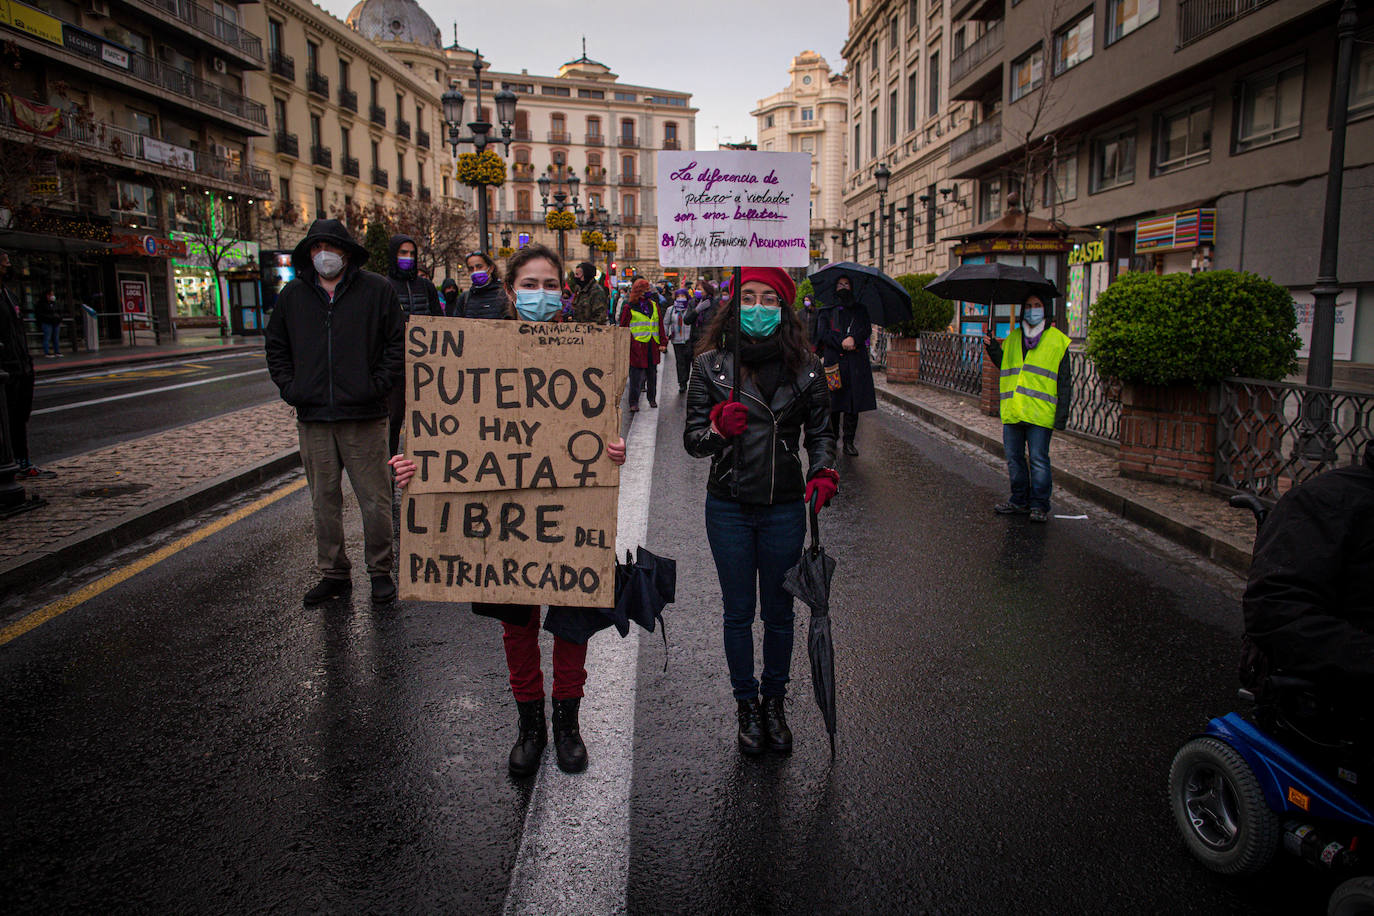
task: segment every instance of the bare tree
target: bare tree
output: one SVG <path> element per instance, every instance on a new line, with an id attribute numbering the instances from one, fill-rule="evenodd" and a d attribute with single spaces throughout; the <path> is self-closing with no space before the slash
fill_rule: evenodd
<path id="1" fill-rule="evenodd" d="M 247 214 L 242 206 L 236 202 L 226 200 L 215 194 L 186 196 L 186 209 L 179 216 L 193 227 L 187 232 L 188 243 L 196 248 L 196 254 L 203 256 L 210 271 L 217 299 L 222 295 L 221 277 L 234 249 L 243 243 L 247 227 Z M 227 336 L 230 328 L 225 324 L 226 310 L 221 309 L 221 334 Z"/>
<path id="2" fill-rule="evenodd" d="M 260 220 L 266 223 L 275 236 L 278 250 L 285 247 L 282 233 L 300 224 L 302 215 L 300 209 L 293 201 L 287 199 L 271 201 L 267 200 L 262 201 L 259 216 Z"/>
<path id="3" fill-rule="evenodd" d="M 410 236 L 416 241 L 418 266 L 431 277 L 435 276 L 439 265 L 447 268 L 455 262 L 461 262 L 464 256 L 472 250 L 477 232 L 476 220 L 469 207 L 463 202 L 434 202 L 407 199 L 391 214 L 394 231 Z"/>

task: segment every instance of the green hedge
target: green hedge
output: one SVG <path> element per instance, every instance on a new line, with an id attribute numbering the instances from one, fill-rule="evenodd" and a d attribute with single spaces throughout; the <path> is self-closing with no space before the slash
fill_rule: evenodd
<path id="1" fill-rule="evenodd" d="M 818 308 L 821 304 L 814 294 L 814 287 L 810 279 L 805 279 L 797 286 L 797 290 L 794 302 L 794 307 L 800 311 L 803 307 L 803 301 L 806 296 L 812 296 Z"/>
<path id="2" fill-rule="evenodd" d="M 1127 273 L 1110 285 L 1093 305 L 1087 350 L 1102 375 L 1131 383 L 1162 385 L 1180 383 L 1210 384 L 1231 375 L 1277 381 L 1296 370 L 1299 345 L 1293 299 L 1287 290 L 1265 277 L 1234 271 L 1212 271 L 1190 274 Z"/>
<path id="3" fill-rule="evenodd" d="M 953 301 L 941 298 L 925 290 L 924 286 L 936 278 L 936 274 L 901 274 L 894 279 L 907 290 L 910 297 L 912 316 L 910 320 L 888 326 L 886 330 L 890 333 L 904 337 L 915 337 L 921 332 L 945 331 L 954 319 L 955 305 Z"/>

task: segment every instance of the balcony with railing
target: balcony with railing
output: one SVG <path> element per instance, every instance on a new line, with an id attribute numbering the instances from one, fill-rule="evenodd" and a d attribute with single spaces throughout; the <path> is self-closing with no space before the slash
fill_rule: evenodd
<path id="1" fill-rule="evenodd" d="M 641 218 L 638 214 L 622 214 L 620 217 L 620 222 L 622 226 L 639 226 Z"/>
<path id="2" fill-rule="evenodd" d="M 421 128 L 417 128 L 416 133 L 416 144 L 419 148 L 426 149 L 431 149 L 431 136 L 429 132 Z"/>
<path id="3" fill-rule="evenodd" d="M 278 131 L 275 135 L 275 151 L 279 154 L 287 155 L 293 157 L 299 158 L 299 144 L 297 134 Z"/>
<path id="4" fill-rule="evenodd" d="M 586 170 L 586 184 L 598 186 L 606 184 L 607 171 L 605 167 L 597 166 L 588 166 Z"/>
<path id="5" fill-rule="evenodd" d="M 125 0 L 135 7 L 154 11 L 160 20 L 170 25 L 184 25 L 198 38 L 207 39 L 211 47 L 229 51 L 253 69 L 260 69 L 264 62 L 263 46 L 261 38 L 209 9 L 188 0 Z"/>
<path id="6" fill-rule="evenodd" d="M 951 141 L 949 148 L 949 163 L 952 164 L 999 143 L 1002 137 L 1001 126 L 1001 115 L 997 114 L 968 130 Z"/>
<path id="7" fill-rule="evenodd" d="M 269 68 L 272 75 L 291 81 L 295 80 L 295 65 L 293 57 L 284 53 L 277 48 L 269 52 Z"/>
<path id="8" fill-rule="evenodd" d="M 413 181 L 409 179 L 402 178 L 398 178 L 397 185 L 397 193 L 403 196 L 409 197 L 413 197 L 414 190 Z"/>
<path id="9" fill-rule="evenodd" d="M 549 143 L 562 144 L 571 144 L 571 134 L 565 130 L 550 130 L 547 135 Z"/>
<path id="10" fill-rule="evenodd" d="M 640 176 L 630 174 L 630 175 L 623 174 L 618 178 L 618 183 L 622 186 L 640 186 Z"/>
<path id="11" fill-rule="evenodd" d="M 680 141 L 676 138 L 665 138 L 663 142 L 663 150 L 680 150 L 681 148 Z"/>
<path id="12" fill-rule="evenodd" d="M 601 147 L 605 146 L 605 137 L 601 133 L 589 133 L 585 134 L 584 143 L 586 146 Z"/>
<path id="13" fill-rule="evenodd" d="M 981 63 L 986 60 L 1003 47 L 1004 41 L 1004 31 L 1003 24 L 1000 20 L 990 24 L 986 32 L 960 53 L 953 57 L 950 64 L 950 85 L 952 86 L 966 76 Z"/>
<path id="14" fill-rule="evenodd" d="M 1267 5 L 1274 0 L 1180 0 L 1178 11 L 1178 32 L 1177 47 L 1181 48 L 1221 29 L 1230 24 Z"/>
<path id="15" fill-rule="evenodd" d="M 626 148 L 638 148 L 640 144 L 638 137 L 622 135 L 618 137 L 617 144 L 619 147 Z"/>
<path id="16" fill-rule="evenodd" d="M 517 209 L 514 213 L 514 220 L 517 222 L 535 222 L 535 217 L 533 211 L 529 210 L 521 210 Z"/>
<path id="17" fill-rule="evenodd" d="M 427 186 L 421 186 L 419 189 L 419 200 L 423 202 L 428 202 L 432 200 L 432 189 Z"/>
<path id="18" fill-rule="evenodd" d="M 329 99 L 329 78 L 313 69 L 307 69 L 306 77 L 307 91 L 326 99 Z"/>
<path id="19" fill-rule="evenodd" d="M 374 167 L 372 171 L 372 184 L 385 189 L 389 187 L 389 174 L 387 170 Z"/>
<path id="20" fill-rule="evenodd" d="M 512 140 L 516 142 L 532 142 L 532 130 L 516 128 L 512 132 Z"/>
<path id="21" fill-rule="evenodd" d="M 515 162 L 510 165 L 513 180 L 523 182 L 534 181 L 534 164 L 526 162 Z"/>
<path id="22" fill-rule="evenodd" d="M 345 177 L 356 179 L 360 177 L 360 165 L 358 159 L 350 156 L 345 155 L 342 157 L 341 166 L 342 172 Z"/>
<path id="23" fill-rule="evenodd" d="M 370 106 L 369 115 L 371 122 L 385 128 L 387 124 L 387 113 L 384 107 L 374 104 Z"/>
<path id="24" fill-rule="evenodd" d="M 346 87 L 340 86 L 338 92 L 338 101 L 339 107 L 350 111 L 356 113 L 358 112 L 358 97 L 357 92 Z"/>
<path id="25" fill-rule="evenodd" d="M 327 169 L 332 168 L 332 150 L 327 147 L 315 145 L 311 149 L 312 164 Z"/>
<path id="26" fill-rule="evenodd" d="M 406 120 L 398 117 L 395 122 L 395 132 L 398 138 L 402 139 L 409 140 L 411 136 L 411 124 Z"/>

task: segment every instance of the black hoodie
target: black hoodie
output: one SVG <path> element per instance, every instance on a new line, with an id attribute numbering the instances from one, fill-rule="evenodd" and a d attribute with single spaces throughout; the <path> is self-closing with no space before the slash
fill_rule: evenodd
<path id="1" fill-rule="evenodd" d="M 297 275 L 280 293 L 265 332 L 265 350 L 269 372 L 284 401 L 296 408 L 298 420 L 309 422 L 351 421 L 387 417 L 387 394 L 403 372 L 404 348 L 403 337 L 404 321 L 391 283 L 383 276 L 360 269 L 369 255 L 337 220 L 316 220 L 294 251 L 292 261 Z M 309 252 L 316 240 L 326 240 L 346 250 L 348 263 L 331 299 L 319 285 Z"/>
<path id="2" fill-rule="evenodd" d="M 418 276 L 417 268 L 413 266 L 408 270 L 402 272 L 397 263 L 397 253 L 400 247 L 407 242 L 415 244 L 412 238 L 401 233 L 392 237 L 389 244 L 389 262 L 388 276 L 397 295 L 401 309 L 407 319 L 414 314 L 443 316 L 444 311 L 433 283 Z"/>

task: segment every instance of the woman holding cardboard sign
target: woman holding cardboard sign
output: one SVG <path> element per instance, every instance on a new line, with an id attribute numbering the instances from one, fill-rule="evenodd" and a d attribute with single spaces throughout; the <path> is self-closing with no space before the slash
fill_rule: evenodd
<path id="1" fill-rule="evenodd" d="M 538 606 L 473 602 L 473 612 L 501 620 L 511 686 L 519 711 L 519 735 L 509 757 L 509 771 L 518 777 L 536 773 L 548 739 L 545 712 L 544 686 L 539 650 L 540 610 Z M 580 700 L 584 693 L 586 642 L 554 635 L 553 656 L 553 730 L 558 767 L 566 772 L 581 772 L 588 764 L 578 720 Z M 508 318 L 532 322 L 560 320 L 562 263 L 556 254 L 543 246 L 527 246 L 508 261 L 506 287 Z M 390 459 L 398 485 L 404 487 L 416 473 L 416 464 L 401 454 Z M 625 463 L 625 440 L 621 438 L 606 445 L 607 456 L 617 465 Z"/>
<path id="2" fill-rule="evenodd" d="M 725 302 L 712 320 L 692 367 L 688 390 L 684 445 L 691 456 L 712 458 L 705 512 L 706 527 L 722 590 L 725 653 L 737 706 L 739 747 L 750 756 L 767 749 L 789 753 L 793 740 L 783 710 L 793 645 L 793 598 L 783 587 L 784 574 L 802 557 L 808 502 L 819 508 L 836 494 L 839 479 L 834 464 L 836 435 L 829 422 L 830 398 L 819 360 L 812 354 L 802 322 L 793 307 L 795 284 L 782 268 L 742 268 L 739 300 Z M 753 625 L 756 603 L 764 626 L 762 683 L 754 677 Z M 810 467 L 802 465 L 798 445 L 803 429 Z M 734 366 L 736 326 L 743 330 L 738 345 L 740 372 Z"/>

